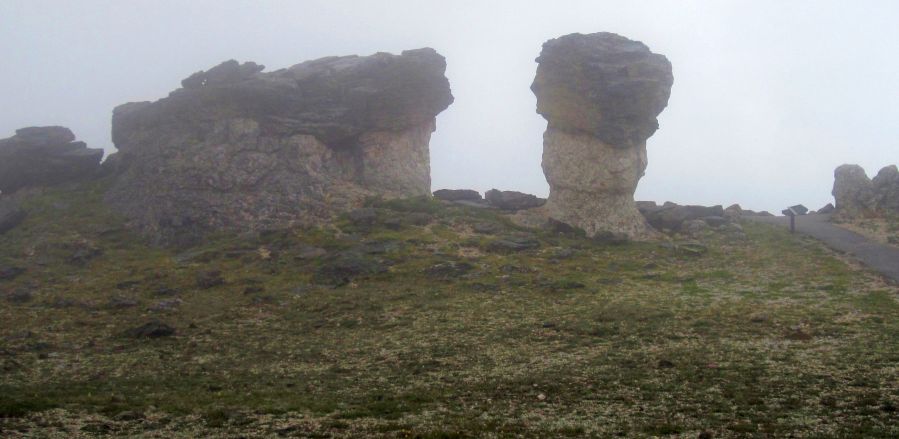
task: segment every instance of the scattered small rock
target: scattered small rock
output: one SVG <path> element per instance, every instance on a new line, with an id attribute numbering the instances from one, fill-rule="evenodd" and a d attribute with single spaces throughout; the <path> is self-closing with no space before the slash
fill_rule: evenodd
<path id="1" fill-rule="evenodd" d="M 576 250 L 569 248 L 559 248 L 552 251 L 551 257 L 555 259 L 568 259 L 576 255 Z"/>
<path id="2" fill-rule="evenodd" d="M 263 296 L 259 296 L 255 297 L 251 300 L 251 304 L 256 305 L 263 305 L 276 304 L 277 302 L 276 298 L 271 295 L 265 295 Z"/>
<path id="3" fill-rule="evenodd" d="M 175 296 L 180 294 L 180 290 L 172 288 L 166 287 L 161 287 L 154 291 L 154 296 L 166 297 L 171 296 Z"/>
<path id="4" fill-rule="evenodd" d="M 703 219 L 709 226 L 713 228 L 717 228 L 727 223 L 728 223 L 728 218 L 721 216 L 710 216 Z"/>
<path id="5" fill-rule="evenodd" d="M 17 288 L 7 294 L 6 297 L 9 302 L 19 304 L 30 302 L 33 298 L 33 293 L 29 289 L 23 288 Z"/>
<path id="6" fill-rule="evenodd" d="M 378 218 L 378 211 L 373 208 L 361 208 L 350 211 L 346 214 L 347 218 L 353 225 L 361 227 L 369 227 L 375 224 Z"/>
<path id="7" fill-rule="evenodd" d="M 27 215 L 25 211 L 19 208 L 19 206 L 11 200 L 5 199 L 0 199 L 0 236 L 19 225 L 24 220 Z"/>
<path id="8" fill-rule="evenodd" d="M 766 314 L 754 314 L 750 316 L 750 322 L 755 323 L 762 323 L 766 322 L 770 320 L 770 317 Z"/>
<path id="9" fill-rule="evenodd" d="M 125 332 L 126 336 L 134 338 L 158 338 L 172 336 L 176 333 L 176 329 L 160 321 L 151 321 L 143 325 L 130 329 Z"/>
<path id="10" fill-rule="evenodd" d="M 492 189 L 485 194 L 485 198 L 489 204 L 500 209 L 507 210 L 521 210 L 539 207 L 545 204 L 546 200 L 533 195 L 515 191 L 500 191 L 496 189 Z"/>
<path id="11" fill-rule="evenodd" d="M 577 238 L 581 238 L 586 236 L 586 231 L 580 228 L 571 225 L 553 218 L 548 218 L 543 227 L 545 229 L 552 234 Z"/>
<path id="12" fill-rule="evenodd" d="M 564 290 L 581 289 L 586 287 L 586 285 L 580 282 L 566 279 L 561 280 L 551 281 L 545 284 L 548 287 L 555 290 Z"/>
<path id="13" fill-rule="evenodd" d="M 0 281 L 6 281 L 14 279 L 25 272 L 26 270 L 22 268 L 14 266 L 0 266 Z"/>
<path id="14" fill-rule="evenodd" d="M 297 253 L 296 258 L 303 260 L 312 259 L 320 257 L 327 255 L 328 252 L 324 249 L 318 247 L 310 246 L 302 246 Z"/>
<path id="15" fill-rule="evenodd" d="M 115 287 L 120 290 L 125 290 L 130 289 L 135 286 L 139 285 L 141 282 L 137 280 L 126 280 L 128 281 L 119 282 Z"/>
<path id="16" fill-rule="evenodd" d="M 249 286 L 244 289 L 243 294 L 245 295 L 249 295 L 261 293 L 265 291 L 265 288 L 261 286 Z"/>
<path id="17" fill-rule="evenodd" d="M 386 265 L 376 259 L 357 252 L 342 252 L 327 260 L 321 264 L 316 272 L 315 277 L 317 283 L 339 286 L 347 284 L 355 277 L 385 272 L 387 269 Z"/>
<path id="18" fill-rule="evenodd" d="M 116 415 L 115 419 L 119 421 L 134 421 L 144 419 L 144 414 L 140 412 L 136 411 L 123 411 Z"/>
<path id="19" fill-rule="evenodd" d="M 114 297 L 107 303 L 106 307 L 110 309 L 123 309 L 135 307 L 139 305 L 139 303 L 136 299 L 121 297 Z"/>
<path id="20" fill-rule="evenodd" d="M 433 220 L 433 216 L 427 213 L 421 212 L 412 212 L 407 215 L 403 218 L 403 222 L 410 225 L 417 226 L 424 226 L 430 224 Z"/>
<path id="21" fill-rule="evenodd" d="M 158 312 L 171 311 L 179 307 L 184 302 L 179 298 L 173 298 L 160 301 L 152 305 L 148 309 L 149 311 Z"/>
<path id="22" fill-rule="evenodd" d="M 48 302 L 47 305 L 48 307 L 58 309 L 63 309 L 76 307 L 83 308 L 88 308 L 91 306 L 89 304 L 69 298 L 57 297 Z"/>
<path id="23" fill-rule="evenodd" d="M 834 212 L 835 210 L 835 206 L 831 203 L 829 203 L 816 211 L 819 214 L 830 214 Z"/>
<path id="24" fill-rule="evenodd" d="M 785 338 L 789 340 L 800 341 L 805 341 L 812 340 L 813 336 L 804 331 L 800 328 L 793 328 L 786 334 Z"/>
<path id="25" fill-rule="evenodd" d="M 477 191 L 468 189 L 441 189 L 433 192 L 434 197 L 440 200 L 449 201 L 459 201 L 463 200 L 474 201 L 480 201 L 482 198 L 481 194 Z"/>
<path id="26" fill-rule="evenodd" d="M 217 270 L 209 270 L 207 271 L 202 271 L 198 273 L 196 279 L 197 287 L 201 289 L 207 289 L 215 287 L 224 284 L 224 279 L 222 276 L 221 271 Z"/>
<path id="27" fill-rule="evenodd" d="M 487 246 L 487 250 L 495 252 L 504 253 L 519 252 L 540 247 L 540 243 L 535 238 L 528 236 L 523 236 L 519 237 L 513 236 L 493 240 Z"/>
<path id="28" fill-rule="evenodd" d="M 675 367 L 675 364 L 671 361 L 664 359 L 662 359 L 658 361 L 658 368 L 662 369 L 673 368 Z"/>
<path id="29" fill-rule="evenodd" d="M 705 254 L 708 252 L 708 248 L 706 245 L 696 242 L 684 242 L 676 245 L 676 250 L 680 253 L 693 256 L 700 256 Z"/>
<path id="30" fill-rule="evenodd" d="M 598 244 L 609 245 L 619 245 L 626 244 L 629 240 L 628 235 L 624 233 L 608 231 L 597 231 L 595 235 L 591 239 L 591 241 Z"/>
<path id="31" fill-rule="evenodd" d="M 710 229 L 710 225 L 705 221 L 701 219 L 686 220 L 681 226 L 680 230 L 686 234 L 693 237 L 697 237 Z"/>
<path id="32" fill-rule="evenodd" d="M 482 234 L 495 234 L 501 232 L 503 229 L 503 227 L 497 223 L 481 222 L 472 225 L 472 229 L 475 233 Z"/>
<path id="33" fill-rule="evenodd" d="M 474 265 L 466 262 L 460 262 L 450 261 L 437 264 L 424 270 L 425 274 L 430 277 L 441 280 L 451 280 L 462 276 L 474 269 Z"/>
<path id="34" fill-rule="evenodd" d="M 102 254 L 102 250 L 93 243 L 84 239 L 80 239 L 67 245 L 72 251 L 69 261 L 74 264 L 79 265 L 83 265 L 85 264 L 94 258 Z"/>
<path id="35" fill-rule="evenodd" d="M 353 251 L 365 254 L 385 254 L 396 250 L 400 247 L 401 243 L 395 240 L 377 240 L 375 241 L 370 241 L 362 244 L 354 248 Z"/>

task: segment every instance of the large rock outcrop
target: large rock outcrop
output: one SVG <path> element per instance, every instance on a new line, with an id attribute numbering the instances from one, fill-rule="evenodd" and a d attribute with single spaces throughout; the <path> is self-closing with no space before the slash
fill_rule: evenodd
<path id="1" fill-rule="evenodd" d="M 877 204 L 872 182 L 861 166 L 852 164 L 844 164 L 835 169 L 834 176 L 834 183 L 832 194 L 835 200 L 835 211 L 832 218 L 839 221 L 845 221 L 860 218 L 876 216 Z"/>
<path id="2" fill-rule="evenodd" d="M 658 128 L 657 116 L 667 105 L 673 80 L 670 62 L 662 55 L 652 53 L 644 44 L 610 33 L 597 33 L 588 35 L 574 34 L 547 41 L 539 57 L 536 77 L 531 87 L 537 98 L 537 111 L 549 122 L 544 137 L 543 169 L 551 190 L 545 210 L 552 219 L 583 229 L 591 236 L 601 232 L 624 234 L 633 239 L 647 239 L 655 234 L 635 207 L 633 194 L 647 164 L 646 141 Z"/>
<path id="3" fill-rule="evenodd" d="M 130 218 L 133 224 L 162 242 L 183 241 L 212 230 L 250 230 L 314 224 L 359 205 L 366 196 L 402 197 L 430 194 L 429 138 L 435 127 L 435 116 L 454 102 L 445 73 L 445 59 L 432 49 L 418 49 L 395 55 L 380 53 L 365 57 L 354 56 L 322 58 L 265 74 L 261 65 L 231 61 L 184 79 L 182 87 L 157 102 L 129 103 L 116 108 L 113 115 L 113 140 L 119 152 L 111 157 L 118 177 L 106 200 Z"/>
<path id="4" fill-rule="evenodd" d="M 75 136 L 70 129 L 58 126 L 30 127 L 17 130 L 15 136 L 5 139 L 0 139 L 0 192 L 10 194 L 24 187 L 48 186 L 68 182 L 80 180 L 94 176 L 98 172 L 104 150 L 87 148 L 85 142 L 75 141 Z"/>

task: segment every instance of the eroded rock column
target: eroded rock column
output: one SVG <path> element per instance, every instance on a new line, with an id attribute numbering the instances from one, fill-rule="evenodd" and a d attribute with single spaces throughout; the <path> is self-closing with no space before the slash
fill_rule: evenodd
<path id="1" fill-rule="evenodd" d="M 652 53 L 644 44 L 610 33 L 573 34 L 546 41 L 539 57 L 537 73 L 531 88 L 537 97 L 537 111 L 549 122 L 544 137 L 543 169 L 551 190 L 545 209 L 551 218 L 585 230 L 591 236 L 604 232 L 623 234 L 637 240 L 650 238 L 654 233 L 636 207 L 633 194 L 647 164 L 646 141 L 658 128 L 657 116 L 667 105 L 673 80 L 670 63 L 664 56 Z"/>

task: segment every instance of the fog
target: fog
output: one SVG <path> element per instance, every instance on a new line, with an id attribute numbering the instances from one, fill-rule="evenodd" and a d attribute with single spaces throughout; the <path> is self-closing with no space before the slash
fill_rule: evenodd
<path id="1" fill-rule="evenodd" d="M 779 1 L 714 2 L 708 1 L 549 2 L 497 1 L 159 1 L 66 1 L 4 0 L 0 5 L 0 96 L 0 137 L 11 136 L 16 128 L 37 125 L 66 125 L 90 146 L 115 151 L 110 139 L 111 110 L 121 103 L 162 98 L 190 74 L 231 58 L 265 64 L 269 71 L 323 56 L 393 52 L 428 46 L 445 55 L 455 103 L 439 116 L 431 144 L 432 188 L 514 189 L 544 196 L 549 191 L 540 166 L 545 121 L 535 113 L 535 98 L 529 89 L 536 67 L 534 60 L 545 40 L 570 33 L 613 32 L 641 41 L 673 62 L 675 80 L 669 105 L 660 117 L 660 130 L 648 140 L 649 165 L 637 191 L 636 199 L 702 204 L 740 204 L 747 208 L 775 210 L 800 202 L 814 209 L 830 201 L 834 167 L 844 163 L 859 163 L 872 175 L 884 165 L 898 162 L 896 140 L 899 136 L 899 27 L 899 2 Z"/>

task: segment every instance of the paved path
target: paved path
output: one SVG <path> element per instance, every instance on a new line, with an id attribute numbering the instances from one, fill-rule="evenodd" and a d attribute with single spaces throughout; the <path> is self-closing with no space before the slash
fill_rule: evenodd
<path id="1" fill-rule="evenodd" d="M 834 225 L 829 222 L 829 215 L 811 214 L 796 217 L 796 231 L 814 237 L 834 249 L 852 255 L 868 266 L 895 282 L 899 282 L 899 249 L 889 245 L 877 243 L 859 234 Z M 789 227 L 789 218 L 784 216 L 776 217 L 754 217 L 743 217 L 755 221 Z"/>

